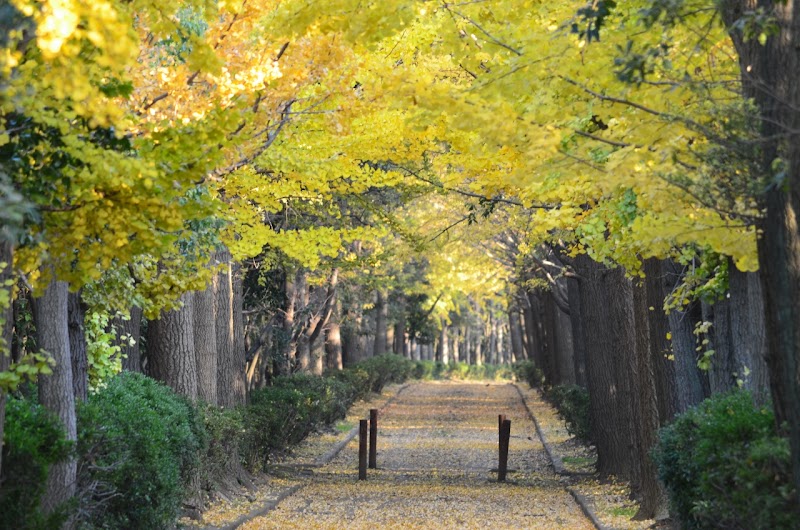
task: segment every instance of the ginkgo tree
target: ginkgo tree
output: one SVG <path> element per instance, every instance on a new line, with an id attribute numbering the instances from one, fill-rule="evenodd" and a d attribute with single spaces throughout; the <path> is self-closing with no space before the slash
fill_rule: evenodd
<path id="1" fill-rule="evenodd" d="M 758 269 L 756 226 L 763 222 L 764 167 L 781 171 L 781 162 L 758 160 L 758 106 L 743 99 L 734 43 L 711 8 L 698 9 L 656 31 L 653 25 L 666 11 L 652 2 L 428 2 L 285 1 L 99 2 L 14 0 L 8 5 L 0 62 L 0 183 L 21 197 L 12 238 L 5 234 L 2 260 L 14 263 L 11 277 L 29 285 L 37 296 L 40 346 L 57 360 L 53 374 L 40 379 L 40 390 L 74 438 L 74 407 L 57 397 L 71 388 L 64 311 L 68 285 L 92 303 L 88 320 L 141 310 L 149 320 L 151 372 L 184 394 L 231 406 L 246 401 L 241 260 L 278 257 L 287 279 L 358 286 L 376 294 L 375 326 L 386 328 L 385 303 L 390 296 L 428 296 L 427 312 L 442 324 L 467 306 L 503 308 L 515 290 L 536 291 L 532 275 L 543 274 L 552 289 L 575 279 L 594 288 L 611 278 L 631 303 L 646 290 L 654 259 L 694 268 L 677 292 L 697 294 L 702 288 L 724 297 L 727 277 Z M 210 350 L 200 355 L 191 344 L 156 340 L 169 319 L 188 325 L 203 316 L 207 335 L 185 334 Z M 51 371 L 44 356 L 3 373 L 10 388 L 24 372 Z M 424 280 L 404 281 L 404 263 L 423 264 Z M 745 25 L 751 42 L 769 43 L 773 35 Z M 653 432 L 635 432 L 643 456 Z M 514 252 L 503 244 L 509 229 L 515 232 Z M 558 256 L 559 267 L 537 265 L 545 257 Z M 376 331 L 376 349 L 389 349 Z M 332 294 L 322 306 L 330 316 Z M 654 411 L 630 409 L 632 417 Z M 0 309 L 14 296 L 2 294 Z"/>

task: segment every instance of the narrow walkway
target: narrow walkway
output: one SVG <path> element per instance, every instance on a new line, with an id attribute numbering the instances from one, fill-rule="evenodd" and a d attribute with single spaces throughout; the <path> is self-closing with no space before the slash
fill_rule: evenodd
<path id="1" fill-rule="evenodd" d="M 286 499 L 274 510 L 245 524 L 243 529 L 369 529 L 422 528 L 495 529 L 552 528 L 589 529 L 593 528 L 548 465 L 547 457 L 517 391 L 512 385 L 477 383 L 426 383 L 414 385 L 401 394 L 379 419 L 378 470 L 370 470 L 367 481 L 357 482 L 357 440 L 352 441 L 329 465 L 317 470 L 307 485 Z M 496 483 L 497 450 L 497 416 L 503 412 L 513 422 L 509 456 L 509 483 Z"/>

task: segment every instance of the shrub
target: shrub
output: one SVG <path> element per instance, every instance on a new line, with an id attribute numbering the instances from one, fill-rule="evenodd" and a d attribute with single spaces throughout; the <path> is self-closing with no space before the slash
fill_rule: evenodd
<path id="1" fill-rule="evenodd" d="M 413 377 L 416 379 L 423 380 L 428 380 L 433 379 L 435 364 L 431 361 L 414 361 Z"/>
<path id="2" fill-rule="evenodd" d="M 554 404 L 558 410 L 560 416 L 565 422 L 568 432 L 572 435 L 585 442 L 589 442 L 591 437 L 589 414 L 589 396 L 588 392 L 585 388 L 575 385 L 556 385 L 548 390 L 546 395 Z"/>
<path id="3" fill-rule="evenodd" d="M 372 383 L 372 391 L 380 393 L 385 385 L 391 383 L 399 383 L 403 382 L 411 376 L 415 367 L 413 362 L 401 356 L 392 354 L 387 354 L 369 358 L 356 364 L 356 367 L 363 369 L 370 374 Z"/>
<path id="4" fill-rule="evenodd" d="M 533 388 L 537 388 L 544 389 L 545 383 L 544 373 L 531 361 L 522 361 L 514 365 L 513 371 L 517 378 L 524 381 Z"/>
<path id="5" fill-rule="evenodd" d="M 88 507 L 89 525 L 98 528 L 146 528 L 155 529 L 171 527 L 178 515 L 186 484 L 199 465 L 199 454 L 204 448 L 206 435 L 200 414 L 192 405 L 165 386 L 140 374 L 125 372 L 112 379 L 106 388 L 91 397 L 79 410 L 79 449 L 82 454 L 80 488 L 89 492 Z"/>
<path id="6" fill-rule="evenodd" d="M 372 384 L 372 380 L 369 373 L 362 368 L 356 367 L 352 367 L 333 372 L 329 376 L 341 381 L 349 387 L 351 394 L 350 402 L 352 403 L 360 399 L 366 399 L 371 392 Z"/>
<path id="7" fill-rule="evenodd" d="M 457 362 L 453 362 L 448 367 L 448 372 L 450 377 L 458 379 L 468 379 L 470 375 L 470 367 L 467 363 Z"/>
<path id="8" fill-rule="evenodd" d="M 290 376 L 276 377 L 273 382 L 273 388 L 295 389 L 302 393 L 308 405 L 309 421 L 313 426 L 317 424 L 330 424 L 345 416 L 348 408 L 352 403 L 353 389 L 343 382 L 333 378 L 302 374 L 297 374 Z"/>
<path id="9" fill-rule="evenodd" d="M 790 476 L 790 457 L 788 441 L 776 434 L 773 414 L 768 407 L 755 407 L 749 392 L 738 391 L 712 397 L 681 415 L 671 424 L 660 431 L 659 441 L 653 452 L 660 476 L 667 488 L 673 510 L 686 529 L 729 528 L 765 529 L 797 527 L 797 492 L 793 491 Z"/>
<path id="10" fill-rule="evenodd" d="M 311 431 L 310 403 L 302 392 L 294 388 L 284 388 L 266 387 L 251 393 L 250 403 L 245 410 L 247 435 L 244 445 L 244 454 L 247 467 L 252 471 L 262 470 L 273 451 L 280 450 L 303 439 Z"/>
<path id="11" fill-rule="evenodd" d="M 5 442 L 2 448 L 2 476 L 0 476 L 0 528 L 11 530 L 22 528 L 34 530 L 60 527 L 66 515 L 66 506 L 47 516 L 43 515 L 38 508 L 45 489 L 48 471 L 51 465 L 68 457 L 72 453 L 73 444 L 67 441 L 59 422 L 42 406 L 30 400 L 9 398 L 6 405 Z"/>
<path id="12" fill-rule="evenodd" d="M 218 485 L 223 483 L 228 474 L 240 464 L 243 452 L 242 446 L 246 431 L 243 408 L 227 409 L 212 405 L 207 405 L 201 409 L 202 416 L 208 440 L 206 452 L 201 464 L 199 474 L 205 488 L 212 490 Z"/>

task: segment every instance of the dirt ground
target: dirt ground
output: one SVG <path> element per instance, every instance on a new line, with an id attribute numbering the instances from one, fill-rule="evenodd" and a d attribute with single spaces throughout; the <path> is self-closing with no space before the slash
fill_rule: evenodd
<path id="1" fill-rule="evenodd" d="M 474 528 L 543 529 L 554 528 L 589 529 L 594 528 L 565 488 L 566 479 L 554 473 L 517 390 L 510 384 L 436 382 L 413 384 L 401 393 L 379 417 L 378 470 L 370 470 L 367 481 L 357 481 L 357 439 L 348 444 L 329 465 L 302 470 L 302 478 L 296 477 L 300 488 L 267 514 L 248 521 L 241 528 L 249 530 L 274 529 Z M 497 483 L 496 471 L 498 456 L 498 414 L 504 414 L 512 421 L 509 457 L 509 474 L 507 483 Z"/>
<path id="2" fill-rule="evenodd" d="M 309 437 L 283 457 L 275 455 L 266 475 L 257 476 L 257 488 L 243 489 L 236 495 L 219 495 L 197 520 L 183 519 L 178 526 L 187 530 L 297 528 L 357 529 L 362 528 L 594 528 L 578 507 L 570 492 L 586 506 L 598 523 L 598 527 L 619 530 L 642 530 L 654 526 L 654 520 L 633 520 L 638 509 L 626 484 L 607 479 L 600 480 L 594 475 L 595 451 L 572 437 L 552 406 L 542 399 L 541 394 L 523 383 L 467 383 L 451 381 L 392 385 L 353 406 L 344 420 Z M 381 409 L 377 470 L 370 470 L 367 482 L 357 481 L 357 439 L 352 439 L 359 419 L 367 418 L 371 408 Z M 497 414 L 506 414 L 512 421 L 508 483 L 497 485 Z M 536 419 L 555 459 L 556 474 L 523 405 L 523 399 Z"/>

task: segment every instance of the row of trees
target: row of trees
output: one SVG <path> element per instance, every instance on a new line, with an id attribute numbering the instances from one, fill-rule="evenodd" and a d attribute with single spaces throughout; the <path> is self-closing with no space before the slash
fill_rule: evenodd
<path id="1" fill-rule="evenodd" d="M 27 378 L 36 378 L 42 403 L 56 413 L 74 440 L 74 404 L 119 369 L 144 370 L 190 398 L 230 406 L 245 402 L 248 390 L 292 369 L 317 372 L 392 349 L 412 357 L 494 362 L 533 358 L 549 380 L 585 384 L 592 398 L 592 421 L 609 436 L 597 440 L 601 470 L 630 478 L 644 495 L 644 514 L 657 510 L 658 490 L 647 455 L 659 425 L 710 393 L 743 384 L 761 393 L 768 386 L 779 426 L 791 438 L 795 481 L 800 485 L 800 429 L 797 300 L 796 88 L 793 41 L 798 15 L 790 4 L 656 0 L 543 3 L 533 0 L 433 4 L 416 0 L 368 4 L 339 0 L 321 6 L 298 2 L 81 2 L 14 0 L 0 5 L 0 196 L 3 330 L 2 399 Z M 52 472 L 49 503 L 68 498 L 74 463 Z"/>

